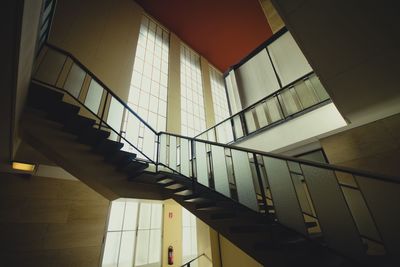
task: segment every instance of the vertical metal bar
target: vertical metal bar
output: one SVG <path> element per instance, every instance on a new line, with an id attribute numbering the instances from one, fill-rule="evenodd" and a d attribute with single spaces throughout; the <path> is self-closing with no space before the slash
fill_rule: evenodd
<path id="1" fill-rule="evenodd" d="M 107 91 L 106 90 L 106 95 L 102 111 L 99 124 L 99 128 L 100 130 L 103 122 L 104 116 L 104 115 L 107 104 L 108 96 L 109 96 L 109 92 Z"/>
<path id="2" fill-rule="evenodd" d="M 159 162 L 160 146 L 161 146 L 160 141 L 160 133 L 157 133 L 157 143 L 156 158 L 156 173 L 158 173 L 159 167 Z"/>
<path id="3" fill-rule="evenodd" d="M 265 208 L 266 214 L 268 214 L 267 204 L 266 199 L 266 195 L 264 190 L 264 186 L 262 180 L 261 173 L 259 169 L 259 164 L 257 158 L 257 154 L 253 153 L 253 158 L 256 170 L 258 182 L 259 184 L 262 197 L 263 204 Z"/>
<path id="4" fill-rule="evenodd" d="M 243 112 L 239 114 L 240 119 L 243 132 L 244 136 L 248 135 L 248 130 L 247 125 L 245 119 L 244 113 Z"/>
<path id="5" fill-rule="evenodd" d="M 233 141 L 236 141 L 237 140 L 236 133 L 234 125 L 234 121 L 232 116 L 232 119 L 228 120 L 230 121 L 230 124 L 233 136 Z"/>
<path id="6" fill-rule="evenodd" d="M 275 96 L 278 102 L 283 118 L 284 119 L 286 119 L 287 118 L 284 111 L 283 106 L 279 98 L 280 92 L 278 95 L 278 92 Z"/>

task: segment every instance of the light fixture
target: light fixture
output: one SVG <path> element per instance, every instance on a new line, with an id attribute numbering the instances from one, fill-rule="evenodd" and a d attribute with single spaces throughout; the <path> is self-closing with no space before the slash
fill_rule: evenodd
<path id="1" fill-rule="evenodd" d="M 26 163 L 20 162 L 12 162 L 12 168 L 16 170 L 29 172 L 33 172 L 34 171 L 36 166 L 33 164 Z"/>

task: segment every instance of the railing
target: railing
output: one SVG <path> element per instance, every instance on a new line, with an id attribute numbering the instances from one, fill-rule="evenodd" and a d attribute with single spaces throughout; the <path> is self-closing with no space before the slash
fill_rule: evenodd
<path id="1" fill-rule="evenodd" d="M 314 72 L 311 72 L 298 79 L 279 90 L 269 95 L 219 123 L 194 137 L 205 140 L 214 141 L 227 144 L 236 142 L 250 135 L 255 134 L 289 120 L 330 102 L 330 98 Z"/>
<path id="2" fill-rule="evenodd" d="M 197 267 L 198 265 L 196 261 L 198 261 L 201 257 L 205 257 L 203 258 L 207 259 L 210 264 L 210 266 L 212 266 L 212 262 L 210 258 L 209 258 L 205 253 L 201 254 L 187 262 L 180 266 L 183 267 Z"/>
<path id="3" fill-rule="evenodd" d="M 43 3 L 41 15 L 39 23 L 40 27 L 39 28 L 38 41 L 36 51 L 38 52 L 40 51 L 47 40 L 49 35 L 54 14 L 56 5 L 56 0 L 44 0 Z"/>
<path id="4" fill-rule="evenodd" d="M 141 157 L 154 164 L 158 170 L 173 172 L 192 180 L 194 185 L 200 184 L 256 212 L 267 215 L 274 213 L 279 222 L 310 239 L 317 235 L 322 236 L 327 246 L 343 254 L 363 262 L 367 255 L 400 255 L 398 226 L 400 222 L 399 209 L 395 203 L 400 203 L 400 177 L 389 177 L 337 166 L 227 145 L 211 141 L 193 138 L 162 132 L 157 132 L 142 119 L 91 72 L 69 53 L 49 45 L 39 55 L 35 72 L 34 81 L 65 92 L 64 101 L 71 101 L 83 107 L 82 115 L 94 118 L 99 129 L 112 132 L 110 139 L 125 143 L 124 149 L 133 150 Z M 139 125 L 139 132 L 134 133 L 125 127 L 127 116 Z"/>

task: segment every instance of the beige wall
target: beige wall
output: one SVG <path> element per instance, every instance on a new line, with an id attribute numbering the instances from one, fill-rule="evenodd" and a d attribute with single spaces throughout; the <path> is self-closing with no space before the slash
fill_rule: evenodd
<path id="1" fill-rule="evenodd" d="M 202 75 L 203 93 L 204 99 L 205 115 L 206 121 L 206 127 L 209 128 L 215 125 L 215 118 L 212 94 L 209 62 L 205 58 L 201 56 L 200 58 L 200 62 Z"/>
<path id="2" fill-rule="evenodd" d="M 209 226 L 202 221 L 200 219 L 196 218 L 197 243 L 197 247 L 198 255 L 205 254 L 205 256 L 200 257 L 198 261 L 198 267 L 209 267 L 213 266 L 213 262 L 212 245 L 210 237 L 211 232 L 209 231 L 212 230 Z"/>
<path id="3" fill-rule="evenodd" d="M 2 265 L 7 266 L 36 266 L 40 267 L 69 266 L 81 267 L 99 266 L 102 242 L 109 205 L 109 201 L 104 198 L 79 181 L 75 181 L 36 177 L 29 178 L 4 173 L 0 173 L 0 237 Z"/>
<path id="4" fill-rule="evenodd" d="M 178 203 L 171 199 L 164 201 L 163 235 L 162 254 L 162 267 L 173 266 L 177 267 L 182 265 L 182 207 Z M 174 265 L 168 265 L 168 259 L 167 254 L 169 245 L 173 246 L 174 254 Z M 172 218 L 169 217 L 169 213 L 172 213 Z"/>
<path id="5" fill-rule="evenodd" d="M 392 116 L 366 125 L 365 125 L 334 135 L 328 137 L 321 140 L 321 144 L 327 156 L 330 163 L 351 167 L 358 169 L 381 173 L 394 176 L 400 177 L 400 168 L 399 164 L 400 144 L 399 134 L 400 130 L 400 114 Z"/>
<path id="6" fill-rule="evenodd" d="M 89 0 L 85 1 L 73 0 L 58 0 L 54 21 L 49 42 L 70 52 L 76 57 L 90 70 L 123 100 L 127 100 L 134 60 L 135 53 L 143 10 L 135 1 L 129 0 Z"/>
<path id="7" fill-rule="evenodd" d="M 267 17 L 268 23 L 273 33 L 275 33 L 284 27 L 285 25 L 282 19 L 274 7 L 271 1 L 272 0 L 259 0 L 265 15 Z"/>
<path id="8" fill-rule="evenodd" d="M 262 265 L 260 264 L 241 250 L 228 240 L 222 236 L 220 234 L 220 245 L 222 262 L 222 266 L 231 267 L 262 267 Z"/>
<path id="9" fill-rule="evenodd" d="M 170 33 L 169 61 L 169 67 L 168 88 L 167 111 L 167 132 L 178 134 L 182 133 L 181 132 L 181 119 L 180 115 L 181 109 L 181 96 L 180 63 L 180 53 L 181 41 L 174 33 Z"/>

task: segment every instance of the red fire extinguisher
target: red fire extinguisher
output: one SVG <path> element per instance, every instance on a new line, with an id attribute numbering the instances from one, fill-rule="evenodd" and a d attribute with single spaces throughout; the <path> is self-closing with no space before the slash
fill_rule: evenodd
<path id="1" fill-rule="evenodd" d="M 174 247 L 170 246 L 168 248 L 168 265 L 173 265 L 173 248 Z"/>

